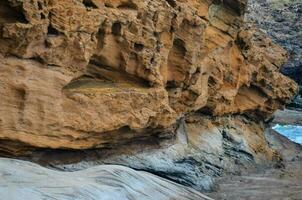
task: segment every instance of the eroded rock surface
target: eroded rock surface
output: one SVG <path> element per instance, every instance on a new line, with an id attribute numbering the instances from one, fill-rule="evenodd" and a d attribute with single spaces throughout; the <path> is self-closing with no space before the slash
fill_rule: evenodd
<path id="1" fill-rule="evenodd" d="M 256 169 L 260 166 L 265 167 L 278 162 L 281 157 L 275 150 L 270 147 L 265 138 L 265 127 L 262 123 L 250 121 L 248 118 L 240 116 L 216 117 L 210 117 L 198 114 L 194 114 L 188 116 L 180 122 L 176 132 L 176 139 L 172 142 L 169 140 L 163 141 L 159 140 L 155 143 L 135 141 L 124 146 L 120 146 L 112 150 L 103 151 L 105 150 L 77 151 L 44 151 L 36 152 L 30 157 L 24 158 L 41 164 L 48 167 L 66 171 L 76 171 L 86 169 L 90 167 L 106 164 L 123 165 L 139 170 L 147 171 L 178 183 L 195 188 L 200 191 L 211 191 L 215 183 L 215 178 L 230 174 L 237 175 L 247 173 Z"/>
<path id="2" fill-rule="evenodd" d="M 64 172 L 54 171 L 29 162 L 0 158 L 0 199 L 20 200 L 27 199 L 35 200 L 48 199 L 54 199 L 67 200 L 71 199 L 84 200 L 97 200 L 101 199 L 108 200 L 117 200 L 144 199 L 149 200 L 153 199 L 164 200 L 176 199 L 191 200 L 209 200 L 211 199 L 192 189 L 171 182 L 145 172 L 136 171 L 122 166 L 106 165 L 96 167 L 76 172 Z"/>
<path id="3" fill-rule="evenodd" d="M 0 150 L 14 154 L 23 153 L 31 148 L 80 149 L 111 147 L 131 141 L 147 139 L 151 136 L 165 137 L 173 134 L 173 124 L 186 114 L 198 111 L 215 116 L 221 116 L 231 114 L 243 114 L 259 119 L 270 117 L 275 110 L 282 107 L 298 91 L 295 83 L 278 72 L 280 67 L 286 60 L 287 54 L 283 49 L 275 45 L 261 32 L 252 27 L 243 27 L 243 15 L 246 4 L 245 0 L 204 1 L 186 0 L 181 1 L 167 0 L 101 0 L 33 0 L 7 0 L 0 3 L 0 49 L 1 54 L 0 69 Z"/>

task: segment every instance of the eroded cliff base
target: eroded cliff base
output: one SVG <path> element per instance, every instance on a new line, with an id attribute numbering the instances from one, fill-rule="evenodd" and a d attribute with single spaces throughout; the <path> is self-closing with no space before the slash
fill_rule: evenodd
<path id="1" fill-rule="evenodd" d="M 287 58 L 286 51 L 272 42 L 264 33 L 253 27 L 245 27 L 243 17 L 246 5 L 246 0 L 218 1 L 207 0 L 201 1 L 124 0 L 114 1 L 51 0 L 17 1 L 11 0 L 0 2 L 0 52 L 1 56 L 0 65 L 1 96 L 0 107 L 0 143 L 1 149 L 12 154 L 23 154 L 30 148 L 69 149 L 79 150 L 97 148 L 110 148 L 135 140 L 166 134 L 183 116 L 199 111 L 212 116 L 243 115 L 262 121 L 271 117 L 274 111 L 289 102 L 298 89 L 296 84 L 278 71 Z"/>
<path id="2" fill-rule="evenodd" d="M 200 191 L 214 189 L 214 179 L 229 174 L 238 175 L 269 166 L 282 166 L 283 155 L 267 141 L 266 137 L 267 125 L 276 110 L 284 107 L 298 91 L 298 86 L 290 79 L 278 72 L 287 59 L 287 52 L 269 39 L 266 34 L 254 27 L 245 25 L 243 17 L 246 5 L 246 0 L 231 0 L 221 1 L 205 0 L 201 1 L 191 0 L 176 1 L 150 0 L 46 0 L 20 1 L 10 0 L 0 2 L 0 151 L 2 155 L 29 160 L 59 171 L 77 171 L 104 164 L 117 164 L 149 172 Z M 181 187 L 176 187 L 176 191 L 191 191 Z"/>
<path id="3" fill-rule="evenodd" d="M 86 169 L 95 166 L 107 164 L 122 165 L 138 170 L 147 171 L 154 174 L 200 191 L 212 191 L 215 185 L 216 179 L 227 175 L 238 175 L 247 174 L 258 170 L 281 165 L 283 157 L 277 149 L 271 146 L 265 133 L 270 130 L 265 124 L 254 121 L 249 118 L 240 115 L 220 117 L 211 117 L 203 114 L 197 113 L 188 116 L 179 121 L 174 133 L 175 137 L 150 137 L 137 140 L 111 148 L 106 149 L 73 151 L 69 150 L 54 150 L 48 149 L 32 151 L 28 156 L 18 158 L 38 163 L 46 167 L 61 171 L 76 171 Z"/>

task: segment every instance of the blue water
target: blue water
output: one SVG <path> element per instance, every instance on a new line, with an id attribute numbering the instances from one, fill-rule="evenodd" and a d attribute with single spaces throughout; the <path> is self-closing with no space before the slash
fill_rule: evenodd
<path id="1" fill-rule="evenodd" d="M 302 126 L 286 125 L 278 125 L 278 124 L 273 127 L 274 131 L 275 130 L 279 133 L 283 135 L 293 141 L 297 143 L 302 144 Z"/>

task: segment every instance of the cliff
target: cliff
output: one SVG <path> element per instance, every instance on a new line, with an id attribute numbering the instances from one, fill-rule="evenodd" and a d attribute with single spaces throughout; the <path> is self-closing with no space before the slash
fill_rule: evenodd
<path id="1" fill-rule="evenodd" d="M 252 119 L 265 120 L 292 98 L 297 91 L 297 85 L 278 71 L 287 58 L 287 52 L 276 45 L 263 33 L 252 27 L 244 27 L 243 16 L 246 5 L 246 0 L 203 1 L 189 0 L 176 1 L 172 0 L 144 0 L 83 0 L 43 0 L 26 1 L 8 0 L 0 2 L 0 84 L 0 149 L 11 154 L 23 154 L 28 150 L 37 148 L 64 149 L 83 149 L 115 147 L 130 141 L 147 140 L 155 136 L 160 138 L 173 136 L 176 122 L 184 116 L 196 112 L 216 117 L 228 115 L 245 115 Z"/>
<path id="2" fill-rule="evenodd" d="M 249 2 L 248 9 L 246 16 L 246 21 L 255 24 L 260 28 L 266 31 L 270 37 L 272 37 L 273 41 L 285 48 L 289 53 L 289 58 L 288 62 L 284 65 L 282 69 L 282 73 L 286 74 L 297 82 L 301 87 L 302 83 L 302 23 L 301 19 L 302 15 L 302 2 L 299 0 L 255 0 Z"/>

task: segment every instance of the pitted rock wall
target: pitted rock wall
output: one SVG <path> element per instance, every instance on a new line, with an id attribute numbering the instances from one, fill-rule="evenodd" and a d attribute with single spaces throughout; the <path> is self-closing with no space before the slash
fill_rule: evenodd
<path id="1" fill-rule="evenodd" d="M 13 143 L 22 147 L 65 149 L 83 149 L 109 147 L 132 140 L 146 138 L 152 135 L 160 135 L 167 132 L 177 120 L 189 113 L 198 111 L 215 116 L 234 114 L 244 114 L 261 120 L 270 117 L 276 109 L 281 108 L 297 91 L 297 86 L 293 81 L 279 73 L 280 66 L 287 60 L 287 53 L 280 47 L 276 45 L 263 33 L 252 27 L 245 27 L 243 22 L 246 0 L 203 1 L 189 0 L 149 0 L 105 0 L 101 1 L 91 0 L 7 0 L 0 3 L 0 98 L 0 145 L 2 150 L 12 152 L 9 144 Z"/>

